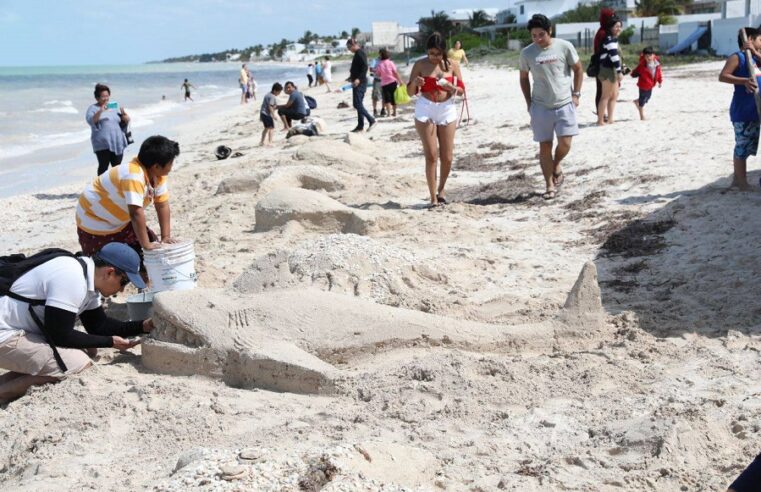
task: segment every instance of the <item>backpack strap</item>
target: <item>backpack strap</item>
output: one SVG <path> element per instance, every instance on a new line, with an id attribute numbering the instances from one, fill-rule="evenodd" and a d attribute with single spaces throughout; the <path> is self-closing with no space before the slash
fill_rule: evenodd
<path id="1" fill-rule="evenodd" d="M 29 304 L 28 308 L 30 315 L 45 339 L 52 351 L 57 364 L 64 374 L 68 371 L 68 369 L 45 327 L 44 324 L 34 310 L 34 306 L 45 305 L 45 299 L 33 299 L 22 296 L 9 291 L 6 295 L 11 298 Z M 75 258 L 81 265 L 86 282 L 87 280 L 87 265 L 81 257 L 77 256 Z"/>

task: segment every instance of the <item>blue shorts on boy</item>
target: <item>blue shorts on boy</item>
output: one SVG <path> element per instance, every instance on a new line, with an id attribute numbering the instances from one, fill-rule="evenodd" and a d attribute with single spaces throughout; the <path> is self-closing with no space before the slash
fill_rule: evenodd
<path id="1" fill-rule="evenodd" d="M 574 136 L 579 134 L 579 129 L 576 116 L 576 108 L 573 102 L 568 103 L 555 109 L 548 108 L 536 103 L 532 103 L 529 111 L 531 119 L 531 125 L 535 142 L 552 142 L 555 134 L 559 137 Z"/>
<path id="2" fill-rule="evenodd" d="M 652 93 L 652 89 L 650 90 L 644 90 L 640 88 L 639 91 L 639 98 L 638 103 L 640 107 L 642 107 L 650 100 Z"/>
<path id="3" fill-rule="evenodd" d="M 260 120 L 263 124 L 266 129 L 274 129 L 275 125 L 273 119 L 270 115 L 266 115 L 262 113 L 260 115 Z"/>
<path id="4" fill-rule="evenodd" d="M 751 121 L 749 122 L 733 122 L 735 137 L 734 157 L 741 160 L 745 160 L 751 155 L 756 156 L 758 147 L 760 128 L 759 121 Z"/>

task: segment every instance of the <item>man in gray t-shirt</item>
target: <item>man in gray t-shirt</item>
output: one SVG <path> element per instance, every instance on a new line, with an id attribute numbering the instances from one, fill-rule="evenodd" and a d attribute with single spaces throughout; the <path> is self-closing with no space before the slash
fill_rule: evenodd
<path id="1" fill-rule="evenodd" d="M 287 130 L 291 128 L 293 120 L 301 120 L 310 114 L 309 110 L 304 96 L 297 88 L 293 82 L 289 81 L 285 83 L 284 90 L 289 97 L 288 101 L 283 105 L 278 105 L 278 113 L 284 126 L 283 130 Z"/>
<path id="2" fill-rule="evenodd" d="M 527 25 L 534 42 L 521 51 L 519 66 L 520 72 L 520 85 L 530 114 L 534 140 L 540 144 L 540 163 L 546 183 L 546 192 L 541 196 L 546 199 L 554 199 L 564 179 L 560 163 L 570 150 L 572 137 L 579 133 L 576 115 L 584 72 L 577 53 L 571 42 L 551 37 L 552 26 L 548 18 L 541 14 L 535 14 Z M 553 139 L 556 134 L 558 142 L 553 155 Z M 532 91 L 530 73 L 534 86 Z"/>

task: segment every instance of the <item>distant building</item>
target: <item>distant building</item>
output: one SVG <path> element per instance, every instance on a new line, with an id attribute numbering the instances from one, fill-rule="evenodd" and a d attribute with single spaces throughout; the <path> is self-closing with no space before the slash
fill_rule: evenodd
<path id="1" fill-rule="evenodd" d="M 513 16 L 517 18 L 517 14 L 515 8 L 510 8 L 501 10 L 496 14 L 495 19 L 495 24 L 500 25 L 507 24 L 508 22 Z"/>
<path id="2" fill-rule="evenodd" d="M 418 32 L 418 27 L 404 27 L 393 21 L 381 21 L 370 24 L 372 28 L 370 38 L 372 48 L 386 48 L 394 52 L 403 52 L 407 48 L 412 47 L 414 42 L 411 37 L 406 35 Z"/>
<path id="3" fill-rule="evenodd" d="M 305 47 L 307 54 L 317 56 L 331 55 L 338 56 L 348 53 L 346 46 L 346 39 L 336 39 L 338 40 L 326 41 L 312 41 Z"/>
<path id="4" fill-rule="evenodd" d="M 226 57 L 227 61 L 239 61 L 240 59 L 241 54 L 239 53 L 226 53 Z"/>
<path id="5" fill-rule="evenodd" d="M 556 16 L 566 11 L 575 9 L 581 3 L 587 3 L 577 0 L 520 0 L 515 2 L 514 7 L 516 17 L 518 23 L 525 24 L 535 14 L 543 14 L 551 18 Z"/>

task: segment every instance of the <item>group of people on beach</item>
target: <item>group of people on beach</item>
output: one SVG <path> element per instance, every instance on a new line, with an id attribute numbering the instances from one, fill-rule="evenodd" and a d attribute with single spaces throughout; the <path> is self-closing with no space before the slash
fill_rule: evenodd
<path id="1" fill-rule="evenodd" d="M 634 70 L 630 70 L 625 64 L 620 52 L 618 40 L 623 25 L 621 20 L 611 8 L 602 8 L 600 15 L 600 26 L 593 40 L 593 56 L 587 71 L 588 75 L 595 77 L 597 86 L 595 101 L 595 105 L 598 118 L 597 125 L 614 124 L 614 113 L 619 93 L 619 89 L 624 77 L 629 74 L 638 79 L 639 97 L 633 101 L 638 111 L 641 120 L 645 120 L 644 107 L 650 99 L 655 86 L 661 87 L 663 79 L 659 60 L 652 47 L 647 47 L 642 51 L 638 64 Z"/>
<path id="2" fill-rule="evenodd" d="M 315 60 L 314 63 L 309 63 L 307 67 L 306 74 L 308 82 L 308 87 L 325 85 L 328 93 L 332 91 L 330 85 L 332 81 L 332 64 L 330 60 L 330 56 L 325 55 L 323 61 Z"/>
<path id="3" fill-rule="evenodd" d="M 241 93 L 240 105 L 247 104 L 250 99 L 256 100 L 256 96 L 257 84 L 251 72 L 248 68 L 246 63 L 243 63 L 240 71 L 238 80 Z"/>
<path id="4" fill-rule="evenodd" d="M 139 336 L 149 333 L 154 327 L 151 319 L 124 322 L 108 317 L 103 309 L 101 297 L 110 297 L 122 291 L 130 282 L 140 289 L 146 288 L 147 273 L 142 262 L 143 252 L 176 242 L 172 235 L 167 178 L 180 151 L 179 144 L 163 136 L 151 136 L 143 142 L 136 157 L 126 164 L 119 163 L 95 178 L 83 191 L 79 197 L 74 218 L 81 252 L 75 255 L 61 249 L 49 249 L 32 256 L 16 255 L 0 258 L 0 367 L 8 372 L 0 377 L 0 404 L 22 396 L 32 386 L 55 382 L 89 368 L 98 348 L 112 347 L 123 351 L 140 343 Z M 158 236 L 146 224 L 145 210 L 153 203 L 161 230 Z M 102 119 L 116 116 L 96 112 L 89 117 L 97 124 Z M 84 327 L 84 333 L 74 328 L 77 316 Z M 102 94 L 104 85 L 96 86 L 96 95 Z"/>

